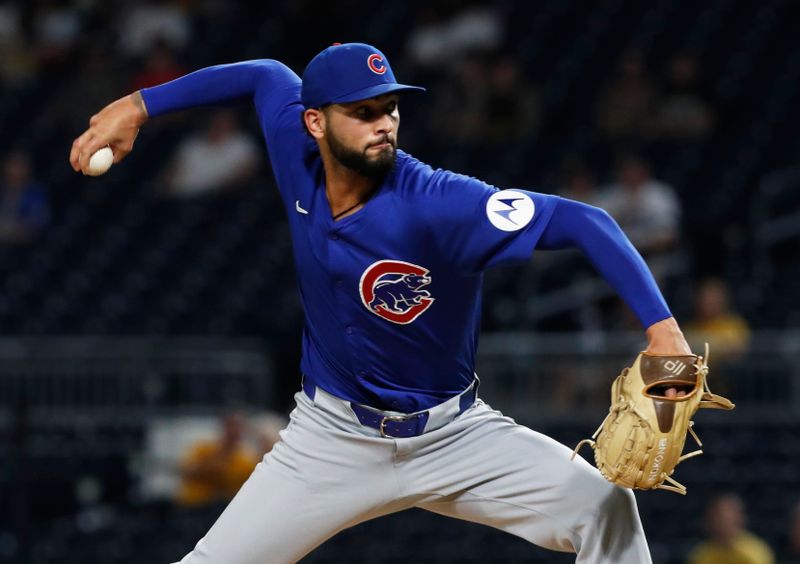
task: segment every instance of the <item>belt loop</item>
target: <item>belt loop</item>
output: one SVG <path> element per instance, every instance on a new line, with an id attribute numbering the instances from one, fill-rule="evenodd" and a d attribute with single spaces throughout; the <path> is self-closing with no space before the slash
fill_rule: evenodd
<path id="1" fill-rule="evenodd" d="M 301 374 L 301 386 L 305 393 L 313 403 L 316 393 L 316 387 L 308 379 L 305 374 Z"/>
<path id="2" fill-rule="evenodd" d="M 468 409 L 476 401 L 478 389 L 480 382 L 476 374 L 474 381 L 467 390 L 463 393 L 459 399 L 459 412 L 462 413 Z"/>

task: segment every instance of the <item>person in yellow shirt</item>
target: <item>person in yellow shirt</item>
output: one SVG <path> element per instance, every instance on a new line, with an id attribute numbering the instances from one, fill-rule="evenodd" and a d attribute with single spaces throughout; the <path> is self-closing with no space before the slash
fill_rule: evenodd
<path id="1" fill-rule="evenodd" d="M 780 560 L 780 564 L 800 564 L 800 502 L 797 502 L 793 509 L 789 524 L 785 542 Z"/>
<path id="2" fill-rule="evenodd" d="M 746 320 L 731 307 L 728 287 L 724 279 L 711 277 L 704 280 L 698 286 L 695 296 L 694 318 L 685 327 L 686 338 L 693 348 L 702 350 L 704 343 L 709 343 L 710 349 L 711 369 L 714 373 L 714 390 L 718 393 L 735 396 L 739 391 L 739 372 L 738 368 L 741 357 L 746 353 L 750 343 L 751 332 Z"/>
<path id="3" fill-rule="evenodd" d="M 740 497 L 732 493 L 727 493 L 714 498 L 709 505 L 705 517 L 705 524 L 709 538 L 693 549 L 689 557 L 688 564 L 775 564 L 774 552 L 764 541 L 746 529 L 746 520 L 744 506 Z"/>
<path id="4" fill-rule="evenodd" d="M 685 332 L 689 341 L 693 343 L 707 340 L 712 345 L 712 350 L 719 361 L 721 356 L 734 357 L 746 350 L 751 336 L 751 332 L 745 319 L 731 308 L 728 286 L 721 278 L 707 278 L 701 282 L 696 294 L 694 318 L 685 328 Z"/>
<path id="5" fill-rule="evenodd" d="M 200 441 L 192 446 L 184 457 L 180 467 L 181 480 L 176 499 L 176 504 L 187 507 L 194 507 L 216 502 L 230 500 L 253 471 L 258 461 L 256 454 L 244 444 L 243 438 L 246 422 L 244 416 L 236 411 L 223 416 L 221 434 L 217 439 Z"/>

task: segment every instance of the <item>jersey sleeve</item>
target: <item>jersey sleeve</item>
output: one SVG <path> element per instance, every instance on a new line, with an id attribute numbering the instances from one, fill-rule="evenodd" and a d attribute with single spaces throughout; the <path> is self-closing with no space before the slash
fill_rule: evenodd
<path id="1" fill-rule="evenodd" d="M 301 79 L 290 69 L 284 65 L 273 60 L 269 71 L 262 76 L 255 92 L 254 101 L 261 127 L 269 143 L 277 142 L 278 132 L 284 132 L 288 129 L 298 133 L 303 132 L 300 118 L 302 114 L 301 93 Z"/>
<path id="2" fill-rule="evenodd" d="M 257 102 L 271 101 L 281 97 L 281 93 L 292 92 L 292 86 L 300 84 L 300 78 L 284 64 L 270 59 L 255 59 L 255 60 L 208 67 L 198 70 L 157 86 L 141 89 L 148 116 L 154 117 L 179 110 L 255 97 Z"/>
<path id="3" fill-rule="evenodd" d="M 220 104 L 243 100 L 252 100 L 256 107 L 262 127 L 266 132 L 276 127 L 283 112 L 293 104 L 299 105 L 301 80 L 294 72 L 285 65 L 277 61 L 268 59 L 260 59 L 207 67 L 157 86 L 142 89 L 141 93 L 149 116 L 154 117 L 175 111 L 201 106 Z"/>
<path id="4" fill-rule="evenodd" d="M 553 212 L 558 197 L 519 189 L 502 190 L 471 177 L 446 171 L 436 171 L 431 182 L 432 200 L 424 205 L 430 229 L 437 244 L 447 257 L 451 257 L 458 269 L 466 273 L 476 273 L 495 266 L 519 264 L 530 259 L 535 247 Z"/>

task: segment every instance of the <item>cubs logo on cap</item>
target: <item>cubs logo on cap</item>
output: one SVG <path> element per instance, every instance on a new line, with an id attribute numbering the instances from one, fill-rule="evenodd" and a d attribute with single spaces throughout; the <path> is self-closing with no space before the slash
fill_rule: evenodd
<path id="1" fill-rule="evenodd" d="M 387 57 L 375 47 L 362 43 L 333 44 L 321 52 L 310 61 L 303 74 L 301 96 L 302 103 L 307 108 L 317 108 L 333 103 L 345 103 L 372 98 L 392 92 L 409 91 L 424 91 L 424 88 L 397 83 Z"/>
<path id="2" fill-rule="evenodd" d="M 384 74 L 386 71 L 386 67 L 383 63 L 383 57 L 375 52 L 367 58 L 367 63 L 369 67 L 374 73 L 379 74 Z"/>
<path id="3" fill-rule="evenodd" d="M 369 266 L 361 276 L 359 287 L 362 303 L 369 311 L 391 322 L 399 324 L 407 324 L 412 322 L 431 306 L 435 300 L 426 288 L 432 281 L 428 270 L 418 265 L 402 261 L 388 260 L 380 260 Z"/>

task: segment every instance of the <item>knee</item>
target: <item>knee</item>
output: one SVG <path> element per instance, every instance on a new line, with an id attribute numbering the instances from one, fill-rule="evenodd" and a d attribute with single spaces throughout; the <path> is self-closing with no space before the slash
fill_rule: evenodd
<path id="1" fill-rule="evenodd" d="M 632 490 L 614 485 L 606 482 L 606 487 L 598 490 L 598 494 L 593 500 L 593 505 L 588 512 L 589 518 L 594 522 L 594 526 L 598 527 L 602 530 L 613 531 L 618 535 L 620 530 L 634 530 L 638 528 L 640 520 L 636 500 Z"/>
<path id="2" fill-rule="evenodd" d="M 633 491 L 627 488 L 621 487 L 607 481 L 595 468 L 585 476 L 587 482 L 585 491 L 590 492 L 586 508 L 590 514 L 599 515 L 616 516 L 621 520 L 638 520 L 638 512 L 636 500 Z"/>
<path id="3" fill-rule="evenodd" d="M 633 491 L 630 489 L 609 484 L 611 487 L 605 500 L 601 500 L 601 504 L 609 510 L 615 513 L 630 516 L 638 514 L 637 503 Z"/>

